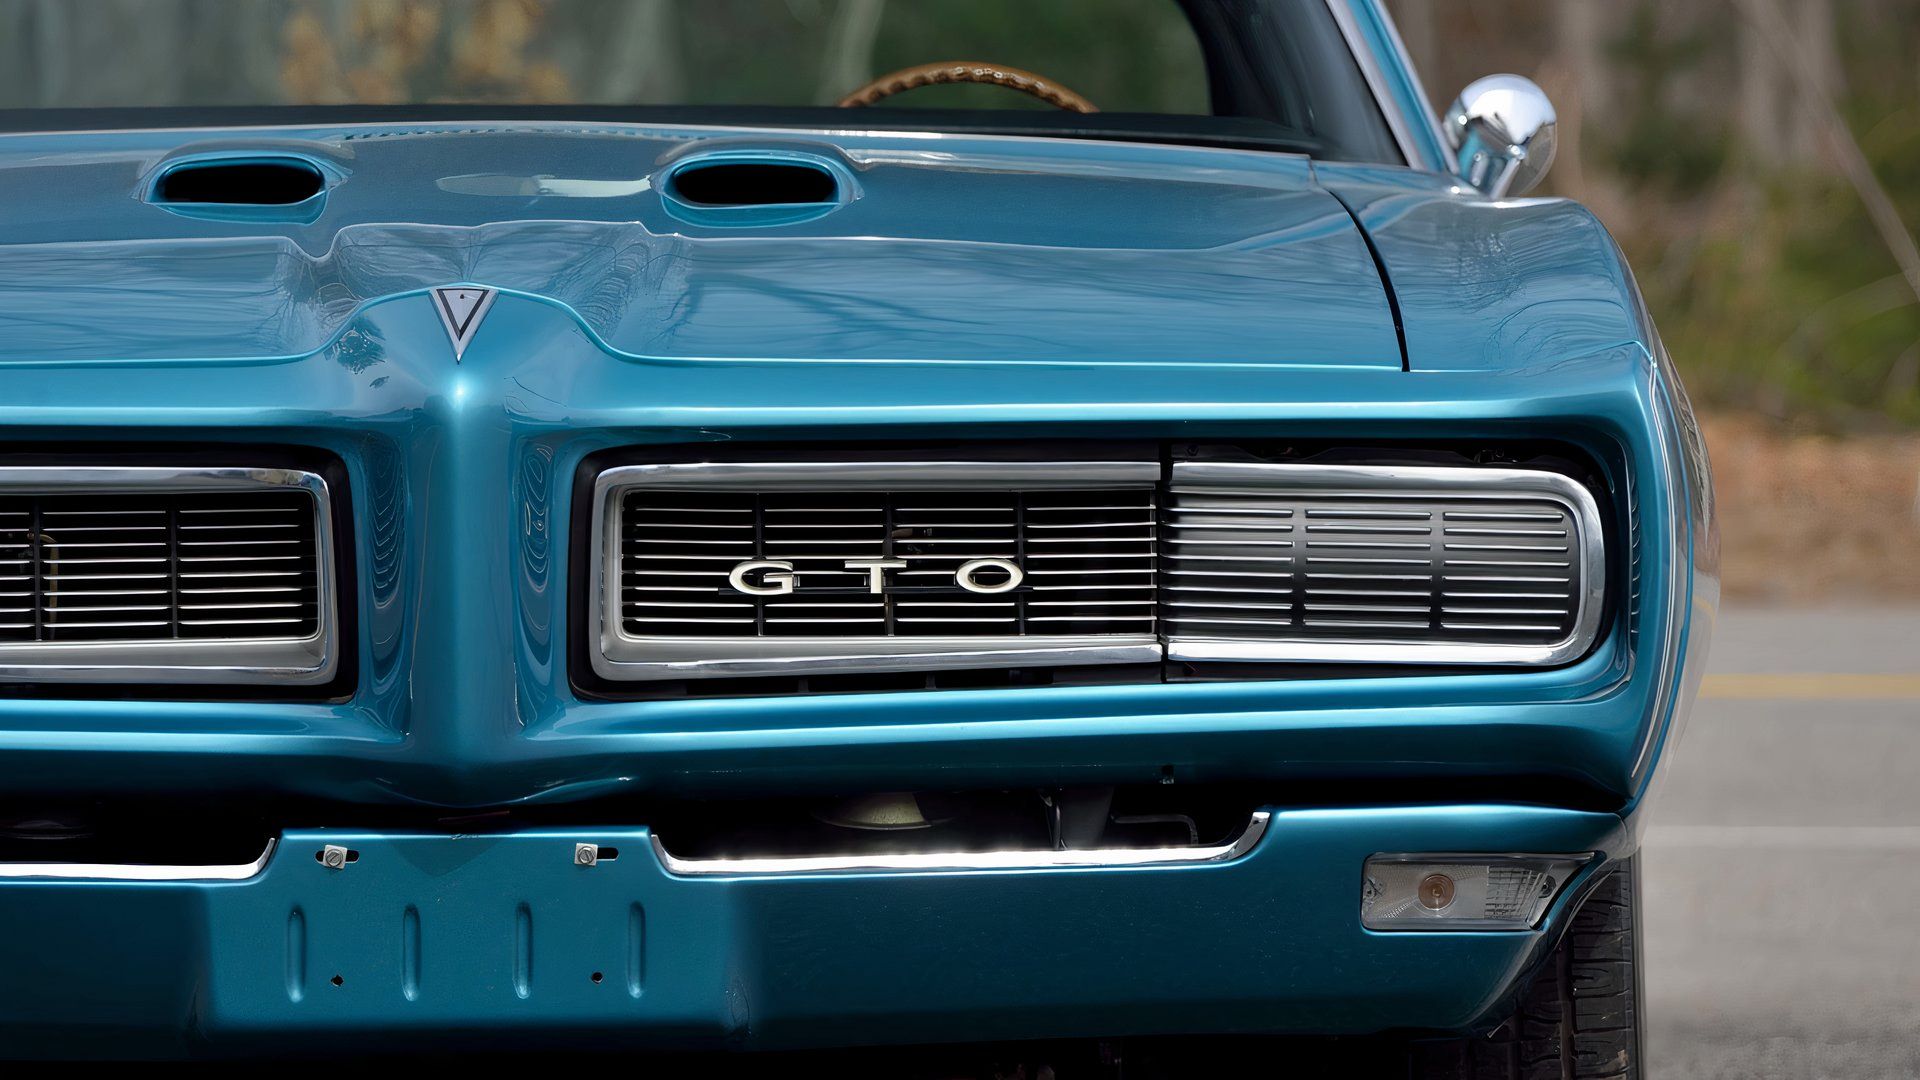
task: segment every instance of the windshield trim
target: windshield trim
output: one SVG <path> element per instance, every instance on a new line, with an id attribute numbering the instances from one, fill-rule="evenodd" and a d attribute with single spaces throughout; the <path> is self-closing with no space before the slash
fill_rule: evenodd
<path id="1" fill-rule="evenodd" d="M 1411 95 L 1416 127 L 1422 127 L 1429 143 L 1427 155 L 1434 159 L 1432 171 L 1448 175 L 1460 175 L 1459 163 L 1449 151 L 1444 125 L 1421 79 L 1412 55 L 1400 33 L 1391 13 L 1383 6 L 1376 4 L 1373 8 L 1373 15 L 1385 37 L 1407 93 Z"/>
<path id="2" fill-rule="evenodd" d="M 320 106 L 144 107 L 100 109 L 0 109 L 0 138 L 32 135 L 323 129 L 389 130 L 416 127 L 495 125 L 537 130 L 654 129 L 741 132 L 789 131 L 817 135 L 902 135 L 1064 140 L 1095 143 L 1164 145 L 1322 157 L 1323 146 L 1317 139 L 1270 122 L 1251 118 L 1109 113 L 1091 115 L 953 110 L 866 110 L 856 113 L 831 107 L 555 105 L 412 105 L 390 106 L 324 105 Z"/>
<path id="3" fill-rule="evenodd" d="M 130 135 L 179 133 L 230 134 L 282 131 L 366 132 L 363 137 L 473 133 L 483 126 L 498 134 L 613 135 L 642 137 L 649 134 L 726 135 L 764 135 L 773 131 L 832 140 L 903 138 L 933 140 L 953 139 L 1029 143 L 1070 143 L 1113 148 L 1164 146 L 1191 153 L 1262 154 L 1313 161 L 1309 152 L 1270 145 L 1191 141 L 1168 138 L 1128 138 L 1111 135 L 937 130 L 928 128 L 781 124 L 727 124 L 684 122 L 597 121 L 590 125 L 553 120 L 487 116 L 478 112 L 472 117 L 380 121 L 223 123 L 152 126 L 8 129 L 0 122 L 0 141 L 47 136 Z"/>

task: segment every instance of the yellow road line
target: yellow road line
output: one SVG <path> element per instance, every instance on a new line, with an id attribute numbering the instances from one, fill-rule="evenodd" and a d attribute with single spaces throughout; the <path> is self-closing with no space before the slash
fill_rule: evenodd
<path id="1" fill-rule="evenodd" d="M 1920 700 L 1920 674 L 1775 673 L 1757 674 L 1737 674 L 1721 673 L 1706 675 L 1701 690 L 1702 698 L 1748 700 Z"/>

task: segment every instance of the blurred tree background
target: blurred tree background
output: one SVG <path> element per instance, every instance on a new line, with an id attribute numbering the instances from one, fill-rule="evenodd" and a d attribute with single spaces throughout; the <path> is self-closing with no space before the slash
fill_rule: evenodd
<path id="1" fill-rule="evenodd" d="M 1560 154 L 1544 190 L 1580 199 L 1596 209 L 1627 250 L 1665 337 L 1698 401 L 1826 430 L 1865 430 L 1920 427 L 1920 259 L 1911 236 L 1920 213 L 1920 8 L 1913 0 L 1387 0 L 1437 106 L 1444 107 L 1473 77 L 1501 70 L 1530 75 L 1548 91 L 1562 120 Z"/>
<path id="2" fill-rule="evenodd" d="M 935 59 L 975 56 L 1042 70 L 1118 111 L 1207 112 L 1206 74 L 1196 39 L 1171 0 L 0 0 L 0 107 L 390 103 L 404 102 L 639 103 L 829 105 L 879 73 Z M 988 88 L 942 87 L 904 99 L 906 104 L 1046 109 L 1042 102 Z"/>

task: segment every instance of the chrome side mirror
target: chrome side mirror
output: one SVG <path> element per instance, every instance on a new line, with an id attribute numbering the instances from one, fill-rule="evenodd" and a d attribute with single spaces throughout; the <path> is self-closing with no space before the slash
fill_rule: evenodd
<path id="1" fill-rule="evenodd" d="M 1466 87 L 1445 115 L 1444 132 L 1464 180 L 1493 198 L 1523 194 L 1537 185 L 1553 162 L 1557 139 L 1557 115 L 1546 94 L 1531 79 L 1504 73 L 1479 79 Z"/>

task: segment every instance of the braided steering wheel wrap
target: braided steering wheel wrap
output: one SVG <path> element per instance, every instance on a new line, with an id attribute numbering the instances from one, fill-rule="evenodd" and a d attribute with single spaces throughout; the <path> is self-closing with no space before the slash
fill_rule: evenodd
<path id="1" fill-rule="evenodd" d="M 1080 94 L 1032 72 L 1008 66 L 976 61 L 942 61 L 903 68 L 881 76 L 843 97 L 837 104 L 843 108 L 869 106 L 896 94 L 930 85 L 964 83 L 1002 86 L 1028 94 L 1060 109 L 1083 113 L 1097 113 L 1097 107 Z"/>

